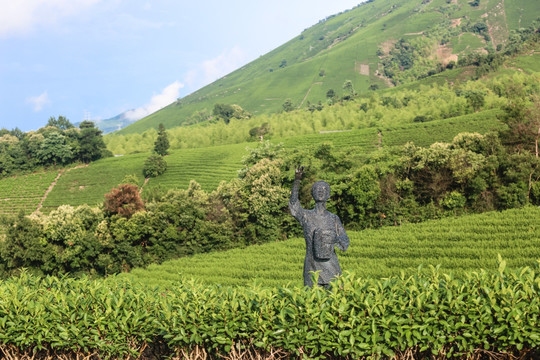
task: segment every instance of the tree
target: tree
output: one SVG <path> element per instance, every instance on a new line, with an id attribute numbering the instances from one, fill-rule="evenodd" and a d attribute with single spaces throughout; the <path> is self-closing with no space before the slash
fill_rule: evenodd
<path id="1" fill-rule="evenodd" d="M 106 150 L 106 146 L 102 137 L 102 131 L 95 127 L 94 122 L 88 121 L 82 121 L 79 126 L 80 129 L 79 138 L 78 159 L 86 163 L 97 160 L 103 157 L 110 156 L 110 152 Z"/>
<path id="2" fill-rule="evenodd" d="M 326 94 L 326 97 L 329 99 L 333 99 L 336 95 L 334 90 L 333 89 L 329 89 Z"/>
<path id="3" fill-rule="evenodd" d="M 104 209 L 111 214 L 117 214 L 123 217 L 130 218 L 135 213 L 144 209 L 144 204 L 140 196 L 139 190 L 136 185 L 128 184 L 120 184 L 117 188 L 113 188 L 109 193 L 105 194 Z"/>
<path id="4" fill-rule="evenodd" d="M 261 142 L 263 141 L 263 137 L 270 132 L 270 126 L 268 122 L 264 123 L 259 127 L 255 127 L 251 129 L 250 128 L 249 134 L 251 138 L 259 138 Z"/>
<path id="5" fill-rule="evenodd" d="M 66 164 L 70 162 L 73 158 L 73 152 L 70 146 L 66 144 L 66 140 L 65 136 L 60 133 L 55 131 L 56 132 L 48 132 L 44 137 L 44 139 L 41 143 L 37 155 L 41 164 L 46 165 L 52 164 L 56 165 L 58 163 L 62 164 Z"/>
<path id="6" fill-rule="evenodd" d="M 46 126 L 50 126 L 55 127 L 61 130 L 66 130 L 72 128 L 74 128 L 74 125 L 65 117 L 61 115 L 56 118 L 51 116 L 48 121 Z"/>
<path id="7" fill-rule="evenodd" d="M 343 90 L 344 88 L 345 93 L 343 97 L 344 100 L 349 100 L 356 96 L 356 92 L 354 89 L 353 84 L 351 80 L 346 80 L 343 85 Z"/>
<path id="8" fill-rule="evenodd" d="M 222 118 L 227 125 L 230 121 L 230 118 L 233 117 L 235 110 L 231 105 L 227 104 L 216 104 L 214 105 L 213 114 L 214 116 Z"/>
<path id="9" fill-rule="evenodd" d="M 501 136 L 504 144 L 512 148 L 517 152 L 528 151 L 535 154 L 537 158 L 539 154 L 540 124 L 540 97 L 534 96 L 532 106 L 527 106 L 522 100 L 518 99 L 509 102 L 503 109 L 505 112 L 502 118 L 503 122 L 509 127 L 502 132 Z"/>
<path id="10" fill-rule="evenodd" d="M 158 135 L 156 140 L 154 144 L 154 152 L 162 156 L 164 156 L 168 154 L 168 150 L 170 146 L 170 145 L 165 127 L 160 122 L 158 129 Z"/>
<path id="11" fill-rule="evenodd" d="M 44 265 L 51 266 L 55 263 L 55 252 L 51 245 L 44 241 L 40 224 L 24 215 L 22 209 L 16 218 L 7 219 L 3 225 L 6 230 L 5 239 L 0 242 L 0 269 L 4 271 L 9 272 L 22 267 L 29 268 L 33 271 L 35 271 Z"/>
<path id="12" fill-rule="evenodd" d="M 293 107 L 292 100 L 290 99 L 286 99 L 284 103 L 282 105 L 283 109 L 285 112 L 289 112 L 293 110 L 294 110 L 294 105 Z"/>
<path id="13" fill-rule="evenodd" d="M 467 91 L 465 94 L 465 99 L 466 97 L 468 103 L 475 112 L 478 112 L 481 107 L 485 104 L 485 97 L 483 93 L 484 92 L 472 90 L 471 91 Z"/>

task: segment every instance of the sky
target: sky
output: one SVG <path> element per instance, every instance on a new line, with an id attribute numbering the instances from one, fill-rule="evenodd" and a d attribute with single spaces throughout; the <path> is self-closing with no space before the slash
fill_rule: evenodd
<path id="1" fill-rule="evenodd" d="M 363 0 L 279 0 L 267 1 L 245 0 L 49 0 L 0 0 L 0 128 L 30 131 L 43 127 L 51 116 L 65 116 L 73 123 L 88 119 L 97 122 L 127 111 L 130 119 L 139 119 L 206 85 L 283 44 L 326 17 L 354 7 Z"/>

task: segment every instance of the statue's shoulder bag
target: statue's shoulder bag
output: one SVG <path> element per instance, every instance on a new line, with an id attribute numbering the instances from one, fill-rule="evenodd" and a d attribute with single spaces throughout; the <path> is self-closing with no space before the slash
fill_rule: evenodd
<path id="1" fill-rule="evenodd" d="M 313 244 L 314 254 L 316 258 L 322 260 L 326 260 L 330 259 L 332 253 L 336 242 L 336 235 L 335 231 L 329 230 L 318 229 L 314 231 L 313 238 Z"/>

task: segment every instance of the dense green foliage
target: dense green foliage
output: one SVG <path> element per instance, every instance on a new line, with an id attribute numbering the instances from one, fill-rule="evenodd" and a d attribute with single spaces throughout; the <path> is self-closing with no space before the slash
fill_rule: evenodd
<path id="1" fill-rule="evenodd" d="M 504 125 L 496 118 L 501 111 L 494 109 L 453 118 L 385 127 L 360 129 L 343 132 L 334 132 L 270 139 L 277 144 L 282 142 L 285 148 L 298 148 L 327 142 L 333 144 L 334 148 L 355 147 L 357 152 L 367 155 L 381 147 L 403 145 L 406 141 L 411 141 L 418 145 L 427 146 L 436 141 L 450 142 L 459 132 L 474 132 L 485 133 L 491 130 L 499 129 Z M 172 150 L 166 158 L 168 171 L 158 177 L 150 179 L 144 188 L 143 195 L 156 189 L 187 188 L 193 178 L 207 191 L 215 190 L 221 181 L 235 178 L 240 167 L 242 157 L 247 154 L 246 147 L 252 147 L 256 145 L 246 143 L 202 148 Z M 139 178 L 137 185 L 143 185 L 142 172 L 148 153 L 103 159 L 92 163 L 87 167 L 74 169 L 63 173 L 45 200 L 42 212 L 47 212 L 64 204 L 75 206 L 86 204 L 95 205 L 101 202 L 104 194 L 121 182 L 126 175 L 136 174 Z M 4 185 L 5 192 L 0 192 L 0 197 L 6 213 L 16 214 L 21 209 L 29 213 L 35 210 L 39 201 L 56 175 L 52 174 L 35 188 L 33 175 L 20 175 L 0 180 Z M 261 126 L 265 132 L 268 128 L 268 122 Z M 20 201 L 15 198 L 34 198 Z M 145 138 L 132 141 L 145 142 Z M 30 202 L 32 207 L 23 205 Z M 20 189 L 13 192 L 9 188 Z M 28 189 L 24 190 L 25 183 Z"/>
<path id="2" fill-rule="evenodd" d="M 504 260 L 499 259 L 498 272 L 474 272 L 461 279 L 444 274 L 435 268 L 410 276 L 394 276 L 381 280 L 350 276 L 341 277 L 328 291 L 321 288 L 268 288 L 257 286 L 241 288 L 202 285 L 192 281 L 183 281 L 166 290 L 140 287 L 132 283 L 111 278 L 98 281 L 32 277 L 26 274 L 0 282 L 0 351 L 12 357 L 35 354 L 77 357 L 89 355 L 118 358 L 137 357 L 147 349 L 155 356 L 172 356 L 188 358 L 196 352 L 214 357 L 249 353 L 253 358 L 270 353 L 293 358 L 361 358 L 368 356 L 379 358 L 426 358 L 432 356 L 464 359 L 474 355 L 533 357 L 540 344 L 539 317 L 540 305 L 539 266 L 508 271 Z"/>
<path id="3" fill-rule="evenodd" d="M 402 126 L 369 128 L 348 132 L 321 134 L 319 140 L 331 137 L 340 146 L 318 141 L 310 146 L 308 136 L 307 143 L 289 138 L 289 147 L 265 142 L 249 152 L 238 178 L 223 183 L 216 188 L 206 190 L 194 181 L 187 190 L 167 190 L 145 185 L 146 210 L 128 217 L 105 214 L 99 209 L 61 207 L 49 216 L 37 215 L 29 223 L 22 218 L 7 220 L 8 227 L 28 227 L 42 232 L 39 242 L 42 248 L 35 249 L 34 239 L 8 232 L 4 241 L 3 270 L 7 275 L 23 265 L 44 273 L 89 272 L 108 274 L 185 255 L 283 239 L 298 234 L 287 209 L 288 193 L 292 179 L 292 169 L 299 164 L 306 165 L 306 180 L 301 191 L 301 199 L 305 207 L 310 207 L 309 186 L 315 179 L 323 179 L 330 183 L 333 191 L 329 204 L 330 210 L 337 214 L 349 229 L 360 229 L 422 221 L 452 215 L 520 207 L 529 204 L 540 204 L 540 161 L 535 151 L 538 139 L 539 113 L 538 89 L 535 75 L 518 74 L 491 79 L 481 86 L 486 90 L 484 106 L 494 109 L 445 119 L 417 122 Z M 106 159 L 92 165 L 96 169 L 94 181 L 104 189 L 92 203 L 103 202 L 103 195 L 128 175 L 140 173 L 143 157 L 137 154 L 128 162 L 122 158 Z M 474 109 L 465 95 L 478 90 L 477 84 L 469 83 L 455 91 L 448 87 L 431 87 L 431 100 L 444 94 L 447 106 L 438 108 L 439 114 L 459 109 Z M 67 219 L 63 226 L 80 228 L 77 239 L 84 242 L 74 252 L 68 251 L 75 242 L 49 232 L 50 221 L 56 217 Z M 404 112 L 404 105 L 411 106 L 416 101 L 406 96 L 407 92 L 390 93 L 380 98 L 383 108 Z M 448 142 L 432 143 L 437 138 L 449 138 L 448 129 L 476 128 L 479 124 L 487 130 L 493 128 L 499 131 L 484 133 L 460 133 Z M 217 148 L 197 149 L 199 156 L 208 156 L 206 166 L 214 167 L 213 158 L 217 163 L 225 157 Z M 79 172 L 89 180 L 87 169 L 75 169 L 61 177 L 58 185 Z M 85 186 L 72 181 L 69 192 L 85 192 Z M 110 165 L 114 162 L 132 166 L 134 171 L 122 171 Z M 355 111 L 366 113 L 372 110 L 370 103 L 361 103 Z M 410 139 L 432 146 L 427 147 L 409 143 L 397 146 Z M 217 182 L 214 171 L 207 168 L 203 172 Z M 112 181 L 117 177 L 116 183 L 105 189 L 104 178 Z M 26 256 L 30 248 L 38 251 L 38 255 Z M 66 203 L 66 193 L 61 193 L 61 202 Z M 186 165 L 179 163 L 178 170 L 183 171 Z M 74 255 L 70 262 L 63 257 Z M 64 212 L 76 214 L 68 216 Z"/>
<path id="4" fill-rule="evenodd" d="M 37 272 L 56 273 L 87 271 L 106 274 L 186 255 L 283 239 L 298 234 L 299 229 L 292 224 L 287 205 L 292 174 L 290 170 L 302 162 L 306 167 L 304 185 L 301 189 L 301 201 L 309 208 L 309 187 L 317 177 L 327 180 L 333 188 L 328 208 L 338 215 L 350 230 L 393 225 L 473 212 L 519 207 L 529 204 L 540 204 L 540 158 L 513 142 L 509 147 L 502 146 L 498 133 L 461 133 L 450 143 L 435 143 L 429 147 L 420 147 L 410 143 L 400 147 L 382 149 L 367 156 L 358 153 L 352 148 L 335 149 L 328 143 L 288 150 L 267 142 L 251 150 L 237 179 L 223 183 L 213 192 L 206 192 L 194 181 L 187 190 L 154 191 L 147 196 L 146 210 L 125 216 L 110 215 L 121 211 L 109 211 L 108 216 L 97 209 L 61 207 L 48 216 L 38 215 L 31 221 L 21 216 L 8 224 L 8 228 L 42 229 L 41 244 L 44 254 L 37 257 L 25 258 L 29 249 L 35 250 L 35 236 L 8 232 L 0 253 L 3 259 L 3 272 L 10 273 L 21 267 L 33 267 Z M 509 126 L 502 135 L 524 128 L 511 123 L 515 108 L 511 108 L 504 114 Z M 56 226 L 65 229 L 79 228 L 80 232 L 61 230 L 65 237 L 56 238 Z M 55 250 L 57 245 L 68 249 L 78 242 L 75 252 Z M 74 260 L 69 262 L 62 256 L 74 253 Z M 521 139 L 527 145 L 527 136 Z M 64 221 L 55 223 L 56 217 Z M 10 260 L 20 258 L 19 263 Z"/>
<path id="5" fill-rule="evenodd" d="M 50 118 L 47 126 L 35 131 L 25 133 L 16 128 L 10 131 L 4 129 L 0 129 L 0 176 L 7 176 L 18 173 L 32 171 L 41 166 L 64 166 L 79 161 L 86 163 L 112 155 L 106 148 L 101 131 L 95 127 L 94 122 L 83 121 L 77 129 L 68 120 L 60 115 L 59 119 Z"/>
<path id="6" fill-rule="evenodd" d="M 501 254 L 507 261 L 509 269 L 533 265 L 540 259 L 540 227 L 535 220 L 540 217 L 540 210 L 537 206 L 525 208 L 448 218 L 416 224 L 411 224 L 359 231 L 347 231 L 352 243 L 346 252 L 337 252 L 342 268 L 365 278 L 383 278 L 403 273 L 408 276 L 415 274 L 419 266 L 439 266 L 441 270 L 457 277 L 482 269 L 497 270 L 497 254 Z M 199 254 L 133 270 L 121 276 L 133 281 L 168 289 L 174 287 L 176 282 L 192 278 L 207 284 L 245 286 L 254 282 L 266 286 L 276 286 L 285 285 L 302 286 L 302 268 L 305 251 L 305 242 L 303 238 L 295 238 L 280 242 L 275 242 L 207 254 Z"/>
<path id="7" fill-rule="evenodd" d="M 196 357 L 279 356 L 289 358 L 459 358 L 480 357 L 536 358 L 540 347 L 539 301 L 540 217 L 540 93 L 539 82 L 537 3 L 525 0 L 429 1 L 376 0 L 324 20 L 284 46 L 130 127 L 124 134 L 107 137 L 107 144 L 114 153 L 132 155 L 98 160 L 84 168 L 23 175 L 19 172 L 46 166 L 95 161 L 107 154 L 100 131 L 87 121 L 75 129 L 65 117 L 51 118 L 47 127 L 25 134 L 18 130 L 0 132 L 0 174 L 18 174 L 0 181 L 1 212 L 19 215 L 1 218 L 0 279 L 0 353 L 7 357 Z M 351 250 L 338 255 L 347 273 L 328 290 L 299 287 L 304 246 L 300 229 L 287 210 L 294 167 L 306 166 L 300 200 L 305 208 L 312 206 L 309 188 L 314 180 L 325 179 L 333 189 L 328 208 L 342 218 L 351 239 Z M 41 212 L 25 215 L 36 209 L 48 186 L 54 185 Z M 91 282 L 83 274 L 108 275 L 126 273 Z M 78 275 L 80 279 L 33 276 L 37 275 Z M 260 144 L 244 151 L 246 142 L 261 140 Z M 159 165 L 167 154 L 168 171 Z M 383 90 L 391 82 L 400 86 Z"/>

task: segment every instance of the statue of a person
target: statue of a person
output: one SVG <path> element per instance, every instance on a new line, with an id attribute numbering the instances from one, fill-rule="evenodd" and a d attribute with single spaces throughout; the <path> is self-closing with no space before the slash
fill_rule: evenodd
<path id="1" fill-rule="evenodd" d="M 349 239 L 341 222 L 338 216 L 330 212 L 326 208 L 326 202 L 330 196 L 330 188 L 329 184 L 323 181 L 315 182 L 311 191 L 315 204 L 315 208 L 310 210 L 302 208 L 299 201 L 298 196 L 300 184 L 303 174 L 303 167 L 295 169 L 295 178 L 289 203 L 289 208 L 293 216 L 299 221 L 302 226 L 306 245 L 306 253 L 303 272 L 305 286 L 313 287 L 313 284 L 311 272 L 315 272 L 319 271 L 318 285 L 328 287 L 330 282 L 336 277 L 341 275 L 341 270 L 335 250 L 336 245 L 341 251 L 346 251 L 349 245 Z"/>

